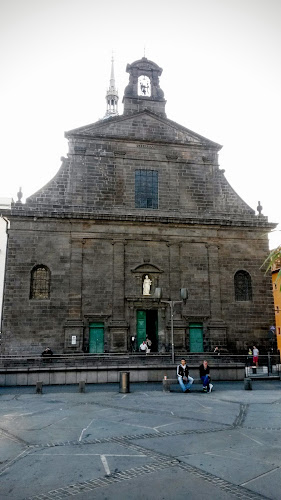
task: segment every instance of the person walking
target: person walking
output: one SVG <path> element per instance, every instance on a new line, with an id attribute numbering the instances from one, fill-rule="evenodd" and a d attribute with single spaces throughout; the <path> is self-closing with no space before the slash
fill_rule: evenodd
<path id="1" fill-rule="evenodd" d="M 200 366 L 199 365 L 200 378 L 203 384 L 203 392 L 211 392 L 213 387 L 213 384 L 210 383 L 211 380 L 210 375 L 210 368 L 209 368 L 207 360 L 204 360 Z"/>
<path id="2" fill-rule="evenodd" d="M 131 339 L 131 352 L 135 352 L 136 350 L 136 340 L 135 336 L 132 336 Z"/>
<path id="3" fill-rule="evenodd" d="M 146 341 L 147 349 L 146 353 L 150 353 L 151 351 L 152 341 L 147 337 L 146 336 Z"/>
<path id="4" fill-rule="evenodd" d="M 259 351 L 256 346 L 253 346 L 253 363 L 254 363 L 256 367 L 258 367 L 258 363 Z"/>
<path id="5" fill-rule="evenodd" d="M 187 364 L 185 359 L 181 359 L 181 364 L 177 366 L 177 375 L 178 381 L 183 392 L 188 393 L 186 392 L 190 392 L 190 388 L 193 383 L 194 379 L 189 375 L 189 372 Z"/>

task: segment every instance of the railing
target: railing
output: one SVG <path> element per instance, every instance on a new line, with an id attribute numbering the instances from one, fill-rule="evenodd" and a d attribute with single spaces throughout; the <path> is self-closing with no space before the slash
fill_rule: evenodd
<path id="1" fill-rule="evenodd" d="M 15 367 L 42 367 L 51 366 L 93 366 L 126 365 L 130 366 L 135 365 L 145 365 L 172 364 L 171 353 L 150 353 L 147 355 L 138 352 L 130 353 L 120 353 L 106 353 L 92 354 L 86 353 L 64 354 L 55 354 L 49 357 L 45 357 L 37 356 L 32 354 L 23 356 L 19 355 L 0 355 L 0 368 Z M 247 371 L 253 370 L 253 360 L 251 356 L 240 354 L 226 354 L 216 355 L 213 353 L 199 353 L 175 352 L 175 362 L 177 365 L 184 356 L 188 365 L 193 366 L 199 365 L 203 359 L 207 360 L 211 366 L 233 364 L 241 363 L 245 365 Z M 268 354 L 259 356 L 259 365 L 257 371 L 264 373 L 275 373 L 279 374 L 281 370 L 280 359 L 279 355 Z"/>

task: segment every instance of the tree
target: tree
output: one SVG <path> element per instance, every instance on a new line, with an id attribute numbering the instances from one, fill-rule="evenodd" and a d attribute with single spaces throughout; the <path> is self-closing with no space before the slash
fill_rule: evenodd
<path id="1" fill-rule="evenodd" d="M 280 280 L 281 276 L 281 245 L 278 246 L 278 247 L 271 251 L 269 255 L 265 261 L 264 262 L 262 267 L 266 265 L 266 273 L 270 270 L 275 266 L 277 269 L 279 266 L 279 271 L 276 278 L 276 282 Z M 280 291 L 281 289 L 281 282 L 280 284 Z"/>

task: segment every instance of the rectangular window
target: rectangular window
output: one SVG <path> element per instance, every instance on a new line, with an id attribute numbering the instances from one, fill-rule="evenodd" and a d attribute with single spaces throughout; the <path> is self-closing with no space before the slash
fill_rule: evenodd
<path id="1" fill-rule="evenodd" d="M 152 170 L 135 170 L 135 208 L 141 208 L 158 209 L 158 171 Z"/>

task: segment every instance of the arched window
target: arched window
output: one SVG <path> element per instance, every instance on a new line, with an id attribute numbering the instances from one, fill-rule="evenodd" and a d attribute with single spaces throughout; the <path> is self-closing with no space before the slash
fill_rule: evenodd
<path id="1" fill-rule="evenodd" d="M 49 299 L 50 295 L 50 271 L 47 266 L 42 265 L 38 265 L 33 268 L 31 272 L 30 299 Z"/>
<path id="2" fill-rule="evenodd" d="M 249 273 L 243 270 L 240 270 L 235 273 L 234 279 L 235 297 L 236 302 L 237 301 L 251 301 L 252 299 L 252 288 L 251 277 Z"/>

